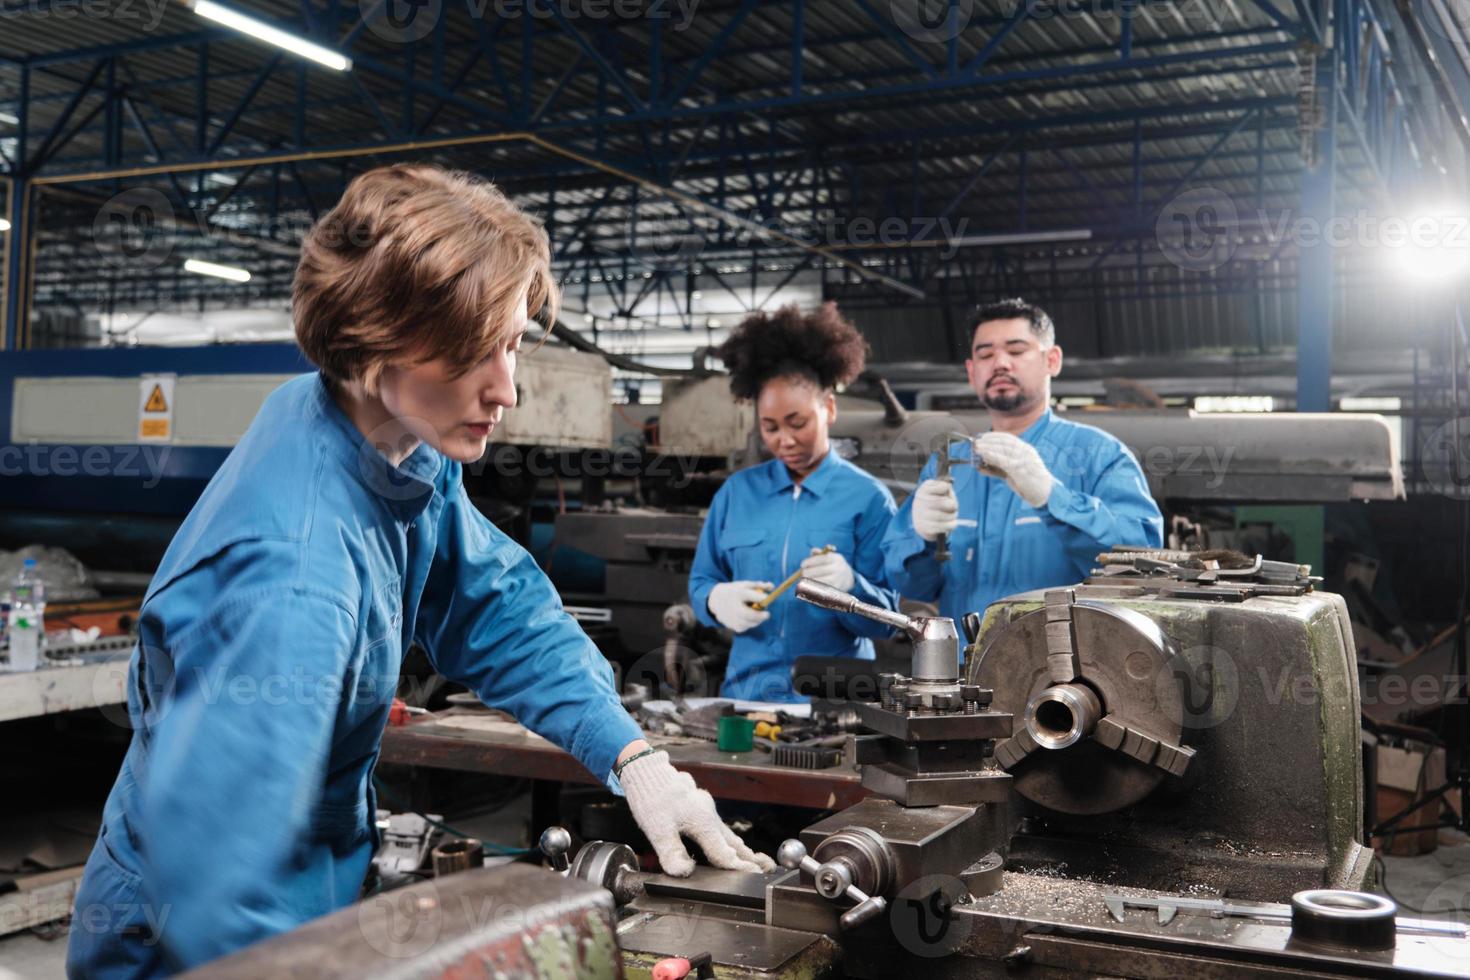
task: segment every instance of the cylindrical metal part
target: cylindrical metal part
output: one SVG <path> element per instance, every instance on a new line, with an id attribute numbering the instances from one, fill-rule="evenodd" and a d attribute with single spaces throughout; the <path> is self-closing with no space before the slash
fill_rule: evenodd
<path id="1" fill-rule="evenodd" d="M 570 877 L 578 878 L 608 890 L 619 904 L 624 904 L 642 890 L 641 877 L 638 873 L 638 861 L 636 853 L 627 845 L 606 841 L 594 841 L 586 844 L 577 854 L 570 867 Z"/>
<path id="2" fill-rule="evenodd" d="M 1064 749 L 1089 737 L 1103 714 L 1103 707 L 1096 693 L 1084 684 L 1074 682 L 1054 685 L 1045 689 L 1030 700 L 1024 712 L 1024 726 L 1040 748 L 1053 750 Z"/>
<path id="3" fill-rule="evenodd" d="M 1297 892 L 1292 897 L 1292 937 L 1296 940 L 1345 949 L 1368 950 L 1386 950 L 1395 948 L 1397 938 L 1396 903 L 1386 897 L 1370 893 L 1331 889 L 1315 889 Z"/>
<path id="4" fill-rule="evenodd" d="M 915 639 L 912 663 L 912 679 L 917 682 L 952 684 L 958 681 L 960 653 L 959 640 L 952 620 L 941 617 L 919 619 L 920 635 Z"/>
<path id="5" fill-rule="evenodd" d="M 449 841 L 438 846 L 432 852 L 432 864 L 435 877 L 441 877 L 449 874 L 484 866 L 484 849 L 481 841 L 470 838 Z"/>

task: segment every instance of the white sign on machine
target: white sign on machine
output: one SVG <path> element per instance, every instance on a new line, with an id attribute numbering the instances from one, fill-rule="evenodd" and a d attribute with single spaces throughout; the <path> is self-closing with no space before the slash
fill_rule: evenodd
<path id="1" fill-rule="evenodd" d="M 138 441 L 144 443 L 172 442 L 174 429 L 173 423 L 175 375 L 169 374 L 142 375 L 139 385 L 139 406 Z"/>

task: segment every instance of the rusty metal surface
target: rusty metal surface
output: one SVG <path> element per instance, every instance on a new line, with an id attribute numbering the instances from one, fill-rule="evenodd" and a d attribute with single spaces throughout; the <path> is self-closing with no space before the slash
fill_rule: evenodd
<path id="1" fill-rule="evenodd" d="M 596 778 L 567 753 L 545 741 L 515 733 L 485 732 L 435 725 L 434 720 L 447 712 L 407 725 L 387 728 L 382 741 L 381 761 L 447 769 L 601 785 L 603 780 Z M 664 742 L 658 736 L 648 735 L 649 743 L 666 749 L 675 768 L 691 773 L 697 784 L 717 798 L 782 804 L 820 809 L 840 809 L 858 802 L 869 795 L 855 770 L 845 766 L 820 771 L 790 769 L 773 765 L 764 753 L 722 753 L 711 743 Z"/>
<path id="2" fill-rule="evenodd" d="M 529 980 L 557 980 L 594 977 L 611 979 L 623 976 L 616 938 L 612 896 L 604 890 L 527 865 L 511 865 L 499 868 L 473 870 L 383 893 L 183 975 L 194 980 L 259 980 L 265 978 L 344 980 L 371 977 L 383 980 L 466 980 L 513 977 Z"/>

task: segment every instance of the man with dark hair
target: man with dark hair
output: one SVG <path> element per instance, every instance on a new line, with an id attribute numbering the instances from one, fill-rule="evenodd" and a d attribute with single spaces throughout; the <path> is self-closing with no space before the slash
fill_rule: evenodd
<path id="1" fill-rule="evenodd" d="M 966 367 L 968 380 L 988 412 L 992 430 L 971 442 L 955 441 L 948 447 L 953 482 L 935 478 L 936 459 L 931 458 L 921 474 L 920 484 L 895 517 L 883 542 L 889 582 L 909 598 L 939 602 L 941 614 L 957 618 L 1008 594 L 1078 582 L 1088 574 L 1098 553 L 1114 545 L 1161 547 L 1163 521 L 1137 462 L 1122 443 L 1100 429 L 1062 419 L 1050 410 L 1050 380 L 1061 371 L 1062 355 L 1051 319 L 1044 310 L 1017 297 L 989 304 L 976 310 Z M 947 534 L 951 558 L 942 563 L 936 560 L 936 540 Z"/>

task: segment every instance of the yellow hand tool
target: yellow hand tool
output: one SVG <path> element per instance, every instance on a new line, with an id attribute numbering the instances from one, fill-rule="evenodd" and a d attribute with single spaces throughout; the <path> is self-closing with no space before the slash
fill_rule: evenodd
<path id="1" fill-rule="evenodd" d="M 762 599 L 750 604 L 751 608 L 758 610 L 765 610 L 785 591 L 792 587 L 803 575 L 799 567 L 798 570 L 793 573 Z M 825 554 L 835 551 L 835 545 L 829 544 L 817 549 L 813 554 Z"/>

